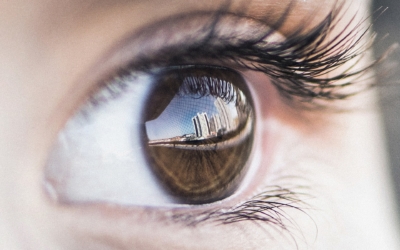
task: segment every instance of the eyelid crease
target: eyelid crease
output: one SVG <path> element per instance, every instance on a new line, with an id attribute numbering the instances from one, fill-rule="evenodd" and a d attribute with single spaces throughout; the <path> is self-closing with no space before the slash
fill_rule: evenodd
<path id="1" fill-rule="evenodd" d="M 269 41 L 285 22 L 285 18 L 290 12 L 290 5 L 284 16 L 274 24 L 269 26 L 261 20 L 256 20 L 246 16 L 242 13 L 236 14 L 223 9 L 215 13 L 212 22 L 204 25 L 201 30 L 207 32 L 193 38 L 184 36 L 171 44 L 139 54 L 127 67 L 120 68 L 119 74 L 135 71 L 148 71 L 154 68 L 175 65 L 182 65 L 208 62 L 218 65 L 227 65 L 235 68 L 262 72 L 269 76 L 272 82 L 286 100 L 297 100 L 301 103 L 306 103 L 318 107 L 322 107 L 313 100 L 320 100 L 324 101 L 345 99 L 365 89 L 370 88 L 373 84 L 369 83 L 355 91 L 339 91 L 347 87 L 363 82 L 371 75 L 367 74 L 379 60 L 375 61 L 360 69 L 353 69 L 354 65 L 364 57 L 371 46 L 375 36 L 374 34 L 369 35 L 370 25 L 363 27 L 369 16 L 355 24 L 355 15 L 333 39 L 328 36 L 342 19 L 346 12 L 343 12 L 343 5 L 337 5 L 326 17 L 321 23 L 314 28 L 304 33 L 306 25 L 302 25 L 282 41 Z M 228 22 L 234 20 L 239 24 L 250 20 L 255 23 L 257 28 L 262 28 L 257 34 L 252 29 L 245 34 L 232 32 L 228 35 L 218 31 Z M 157 34 L 157 30 L 149 29 L 153 32 L 143 32 L 146 39 L 153 33 Z M 170 21 L 183 19 L 179 16 L 173 17 Z M 350 64 L 342 69 L 342 65 Z M 336 69 L 340 72 L 333 73 Z M 139 32 L 139 36 L 144 35 Z"/>

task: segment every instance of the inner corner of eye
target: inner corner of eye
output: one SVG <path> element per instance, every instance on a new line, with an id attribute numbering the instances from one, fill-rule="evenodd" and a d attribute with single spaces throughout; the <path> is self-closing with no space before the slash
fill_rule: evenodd
<path id="1" fill-rule="evenodd" d="M 149 96 L 148 101 L 143 113 L 144 127 L 143 147 L 149 165 L 166 190 L 181 203 L 206 203 L 222 199 L 232 194 L 242 179 L 247 161 L 251 152 L 253 140 L 254 113 L 248 90 L 242 77 L 237 73 L 227 69 L 202 66 L 189 66 L 167 70 L 157 77 L 157 85 Z"/>
<path id="2" fill-rule="evenodd" d="M 159 206 L 173 204 L 205 204 L 224 199 L 232 195 L 241 183 L 246 173 L 254 138 L 255 112 L 249 89 L 241 75 L 233 70 L 221 67 L 198 65 L 165 68 L 154 75 L 146 91 L 132 91 L 110 102 L 92 119 L 86 123 L 68 127 L 63 131 L 50 156 L 46 169 L 46 179 L 62 200 L 83 202 L 92 201 L 116 202 L 121 204 Z M 129 78 L 133 87 L 140 85 L 140 79 Z"/>

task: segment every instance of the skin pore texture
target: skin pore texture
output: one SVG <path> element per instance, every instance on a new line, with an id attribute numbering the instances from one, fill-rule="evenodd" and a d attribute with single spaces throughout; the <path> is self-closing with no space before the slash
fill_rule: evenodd
<path id="1" fill-rule="evenodd" d="M 397 220 L 395 214 L 390 181 L 386 167 L 385 149 L 374 91 L 368 90 L 345 101 L 332 101 L 335 106 L 349 111 L 339 112 L 324 109 L 306 110 L 295 104 L 290 105 L 280 95 L 267 76 L 259 72 L 244 71 L 245 78 L 250 84 L 258 112 L 259 152 L 258 173 L 247 189 L 233 198 L 203 207 L 179 208 L 173 211 L 169 208 L 152 208 L 105 203 L 66 203 L 57 201 L 44 187 L 43 178 L 47 159 L 58 134 L 66 123 L 94 92 L 99 90 L 99 83 L 125 64 L 145 48 L 146 41 L 138 41 L 132 34 L 156 22 L 175 15 L 200 11 L 209 12 L 219 10 L 227 1 L 202 1 L 168 0 L 164 1 L 102 0 L 97 1 L 17 0 L 0 4 L 0 152 L 0 249 L 326 249 L 398 249 Z M 294 32 L 304 22 L 304 34 L 321 22 L 336 6 L 343 4 L 344 15 L 328 36 L 335 37 L 355 16 L 355 23 L 369 16 L 369 2 L 361 0 L 345 1 L 323 0 L 255 0 L 251 1 L 231 0 L 228 9 L 262 21 L 272 26 L 284 14 L 286 20 L 277 30 L 283 38 Z M 207 210 L 230 209 L 258 194 L 275 188 L 287 189 L 294 193 L 291 197 L 294 207 L 283 206 L 275 213 L 277 224 L 266 221 L 245 221 L 224 224 L 219 220 L 210 220 L 194 225 L 186 225 L 191 214 L 203 214 Z M 345 65 L 355 65 L 353 71 L 368 66 L 371 60 L 368 53 L 361 60 L 353 59 Z M 362 82 L 350 87 L 358 90 L 358 84 L 371 84 L 371 76 Z M 344 71 L 339 68 L 329 74 Z M 167 35 L 169 27 L 162 28 Z M 290 4 L 290 13 L 285 14 Z"/>

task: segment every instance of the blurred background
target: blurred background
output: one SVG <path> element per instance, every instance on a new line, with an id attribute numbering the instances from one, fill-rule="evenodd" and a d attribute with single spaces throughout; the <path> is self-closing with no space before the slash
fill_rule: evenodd
<path id="1" fill-rule="evenodd" d="M 396 190 L 399 215 L 400 219 L 400 70 L 393 69 L 389 76 L 381 77 L 378 76 L 377 82 L 384 86 L 378 88 L 380 93 L 380 99 L 382 110 L 383 110 L 387 141 L 389 154 L 392 168 L 391 169 L 394 185 Z M 386 51 L 388 47 L 395 43 L 400 43 L 400 0 L 375 0 L 373 3 L 373 11 L 381 7 L 388 8 L 374 23 L 374 30 L 378 34 L 376 43 L 375 44 L 375 53 L 377 57 Z M 390 56 L 387 63 L 392 64 L 395 62 L 399 63 L 398 67 L 400 67 L 400 47 Z M 389 35 L 385 39 L 381 40 L 385 35 Z"/>

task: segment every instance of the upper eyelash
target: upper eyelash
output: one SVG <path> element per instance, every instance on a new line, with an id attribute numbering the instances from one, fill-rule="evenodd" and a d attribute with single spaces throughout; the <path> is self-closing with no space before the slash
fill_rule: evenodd
<path id="1" fill-rule="evenodd" d="M 238 88 L 230 82 L 226 81 L 222 81 L 216 78 L 208 77 L 209 78 L 204 77 L 198 78 L 193 77 L 185 80 L 177 93 L 178 96 L 182 96 L 190 94 L 194 94 L 200 97 L 208 96 L 209 95 L 215 97 L 221 98 L 223 100 L 227 103 L 234 102 L 239 103 L 238 97 L 237 92 L 238 94 Z"/>
<path id="2" fill-rule="evenodd" d="M 218 97 L 225 101 L 227 103 L 234 102 L 237 104 L 241 102 L 241 95 L 236 94 L 241 92 L 239 88 L 230 81 L 222 80 L 218 77 L 212 76 L 207 77 L 205 76 L 194 76 L 193 74 L 188 77 L 188 76 L 179 75 L 181 84 L 176 95 L 180 96 L 189 95 L 197 95 L 197 97 L 211 96 Z M 175 69 L 196 68 L 200 66 L 205 68 L 219 70 L 217 69 L 229 70 L 222 67 L 218 67 L 203 65 L 190 65 L 186 66 L 171 67 L 166 69 Z"/>
<path id="3" fill-rule="evenodd" d="M 343 5 L 338 5 L 330 12 L 322 22 L 309 31 L 304 32 L 306 24 L 299 27 L 281 42 L 272 44 L 265 42 L 273 33 L 265 24 L 265 31 L 260 36 L 244 39 L 237 39 L 222 37 L 216 33 L 215 28 L 222 17 L 227 15 L 248 19 L 242 14 L 234 14 L 225 9 L 218 10 L 214 16 L 214 20 L 203 29 L 210 31 L 202 40 L 186 44 L 176 44 L 155 52 L 153 56 L 140 56 L 124 70 L 132 72 L 136 69 L 143 71 L 157 67 L 172 65 L 183 65 L 201 59 L 209 59 L 232 63 L 239 68 L 262 72 L 269 76 L 272 82 L 279 91 L 281 95 L 289 99 L 298 98 L 302 101 L 309 102 L 315 99 L 322 100 L 333 100 L 344 99 L 355 94 L 355 92 L 338 91 L 344 88 L 362 80 L 362 76 L 372 68 L 378 60 L 359 70 L 353 70 L 354 63 L 340 70 L 341 72 L 328 77 L 323 76 L 355 59 L 355 63 L 363 57 L 365 53 L 372 45 L 375 35 L 369 33 L 370 26 L 364 27 L 364 20 L 352 26 L 355 19 L 351 19 L 342 31 L 335 37 L 328 39 L 328 34 L 344 16 Z M 282 18 L 272 25 L 273 30 L 277 30 L 284 25 L 287 16 L 290 12 L 290 5 Z M 367 35 L 371 36 L 364 42 L 363 38 Z M 365 89 L 373 85 L 369 84 L 362 89 Z M 264 20 L 258 20 L 261 24 Z"/>

